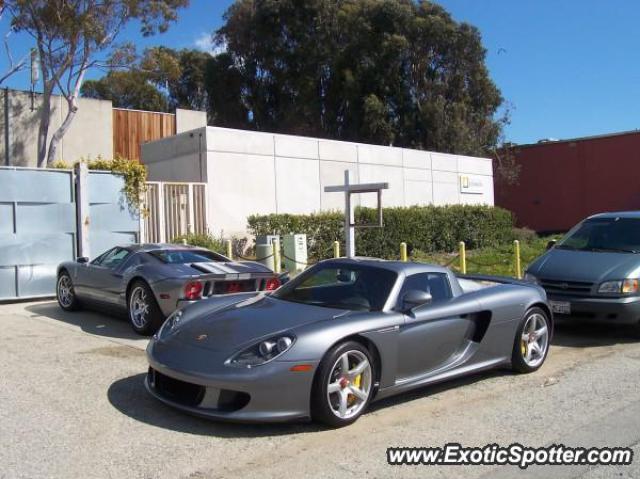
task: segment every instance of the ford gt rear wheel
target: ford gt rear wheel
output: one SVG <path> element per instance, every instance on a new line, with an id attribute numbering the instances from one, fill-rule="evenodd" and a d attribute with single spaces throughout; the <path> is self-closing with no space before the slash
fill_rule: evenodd
<path id="1" fill-rule="evenodd" d="M 149 286 L 144 281 L 136 281 L 131 288 L 128 297 L 128 315 L 132 328 L 139 334 L 148 336 L 154 334 L 160 327 L 165 319 Z"/>
<path id="2" fill-rule="evenodd" d="M 533 372 L 542 366 L 548 353 L 551 336 L 551 330 L 552 326 L 547 313 L 540 308 L 535 307 L 528 310 L 520 325 L 516 334 L 512 356 L 512 366 L 515 371 L 523 373 Z"/>
<path id="3" fill-rule="evenodd" d="M 329 351 L 320 365 L 314 384 L 311 403 L 313 419 L 333 427 L 340 427 L 348 425 L 356 421 L 364 411 L 368 405 L 372 396 L 374 377 L 373 363 L 369 352 L 362 344 L 351 341 L 337 345 Z"/>

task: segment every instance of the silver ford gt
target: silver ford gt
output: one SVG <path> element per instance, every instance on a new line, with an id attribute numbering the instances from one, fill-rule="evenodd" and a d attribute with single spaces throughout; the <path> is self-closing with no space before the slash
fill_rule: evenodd
<path id="1" fill-rule="evenodd" d="M 448 269 L 431 265 L 366 259 L 340 259 L 321 262 L 272 293 L 242 293 L 205 300 L 173 314 L 148 344 L 147 355 L 150 366 L 146 381 L 148 391 L 163 402 L 196 415 L 234 421 L 276 421 L 312 419 L 337 427 L 352 423 L 363 413 L 371 401 L 440 381 L 486 369 L 507 366 L 524 373 L 535 371 L 545 362 L 552 334 L 552 316 L 543 290 L 537 286 L 501 278 L 458 278 Z"/>
<path id="2" fill-rule="evenodd" d="M 260 263 L 249 261 L 236 262 L 217 253 L 201 248 L 182 245 L 160 244 L 139 244 L 112 248 L 91 261 L 86 258 L 80 258 L 74 262 L 65 262 L 58 267 L 57 298 L 60 306 L 66 310 L 74 310 L 86 305 L 126 312 L 134 330 L 140 334 L 149 335 L 155 333 L 167 317 L 178 308 L 203 299 L 222 294 L 276 289 L 280 284 L 280 277 Z"/>

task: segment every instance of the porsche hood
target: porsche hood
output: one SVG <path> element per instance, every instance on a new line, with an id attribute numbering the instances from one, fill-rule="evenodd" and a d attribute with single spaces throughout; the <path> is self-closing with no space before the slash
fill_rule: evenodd
<path id="1" fill-rule="evenodd" d="M 295 328 L 319 321 L 330 320 L 346 312 L 341 310 L 289 302 L 273 298 L 268 295 L 259 294 L 235 303 L 189 317 L 187 308 L 185 320 L 177 322 L 172 331 L 160 335 L 159 341 L 167 343 L 176 342 L 195 346 L 217 352 L 233 352 L 243 347 L 280 332 L 291 331 L 295 334 Z"/>

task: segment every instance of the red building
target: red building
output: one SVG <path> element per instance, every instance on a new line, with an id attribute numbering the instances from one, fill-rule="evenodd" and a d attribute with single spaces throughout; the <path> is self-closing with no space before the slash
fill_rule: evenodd
<path id="1" fill-rule="evenodd" d="M 565 231 L 587 216 L 600 212 L 626 210 L 640 210 L 640 130 L 614 134 L 558 141 L 548 141 L 527 145 L 518 145 L 513 148 L 516 163 L 522 167 L 515 185 L 506 185 L 496 179 L 495 187 L 495 205 L 514 211 L 518 226 L 530 228 L 539 232 L 556 232 Z"/>

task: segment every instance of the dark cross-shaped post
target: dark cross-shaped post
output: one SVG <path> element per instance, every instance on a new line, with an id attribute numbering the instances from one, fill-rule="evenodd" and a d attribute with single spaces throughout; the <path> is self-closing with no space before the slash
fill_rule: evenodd
<path id="1" fill-rule="evenodd" d="M 355 257 L 355 226 L 354 210 L 351 199 L 351 194 L 370 193 L 377 193 L 378 205 L 378 227 L 382 227 L 382 190 L 390 188 L 387 183 L 350 184 L 350 174 L 349 170 L 344 170 L 344 185 L 328 186 L 324 188 L 324 192 L 343 192 L 345 197 L 345 218 L 344 222 L 346 255 L 349 259 Z"/>

